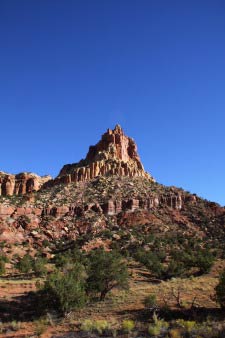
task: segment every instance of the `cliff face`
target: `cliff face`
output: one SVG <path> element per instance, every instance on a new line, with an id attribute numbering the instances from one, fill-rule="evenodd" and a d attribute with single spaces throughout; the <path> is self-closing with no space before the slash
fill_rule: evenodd
<path id="1" fill-rule="evenodd" d="M 2 172 L 0 172 L 0 195 L 5 196 L 7 196 L 23 194 L 29 193 L 33 191 L 38 191 L 42 185 L 52 178 L 49 176 L 45 176 L 41 177 L 35 174 L 31 173 L 26 173 L 26 172 L 18 174 L 15 175 Z"/>
<path id="2" fill-rule="evenodd" d="M 97 176 L 111 176 L 116 175 L 134 177 L 144 177 L 154 181 L 154 179 L 146 172 L 145 172 L 139 156 L 137 152 L 137 146 L 133 139 L 125 135 L 122 129 L 118 124 L 113 130 L 108 129 L 106 133 L 102 135 L 101 140 L 94 146 L 90 146 L 89 150 L 85 159 L 77 163 L 65 165 L 61 170 L 57 178 L 48 184 L 46 185 L 53 185 L 59 183 L 67 183 L 83 181 L 87 181 L 92 179 Z"/>

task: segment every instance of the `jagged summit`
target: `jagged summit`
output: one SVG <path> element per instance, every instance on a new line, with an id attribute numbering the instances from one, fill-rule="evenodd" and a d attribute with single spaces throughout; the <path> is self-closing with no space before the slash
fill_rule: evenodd
<path id="1" fill-rule="evenodd" d="M 0 172 L 0 195 L 19 195 L 29 193 L 33 191 L 37 191 L 41 188 L 50 187 L 56 184 L 61 183 L 81 182 L 88 181 L 98 176 L 114 176 L 143 177 L 153 181 L 154 180 L 144 169 L 137 151 L 137 147 L 135 141 L 131 138 L 125 135 L 123 130 L 120 125 L 117 124 L 113 130 L 109 129 L 102 136 L 100 141 L 95 146 L 90 146 L 86 158 L 77 163 L 64 165 L 59 174 L 54 180 L 49 176 L 45 176 L 41 177 L 35 174 L 24 172 L 16 175 Z"/>
<path id="2" fill-rule="evenodd" d="M 65 165 L 61 170 L 58 176 L 55 180 L 55 183 L 59 182 L 66 183 L 83 181 L 87 181 L 97 176 L 109 176 L 114 175 L 134 177 L 139 176 L 154 180 L 147 172 L 145 172 L 139 156 L 137 152 L 137 145 L 133 139 L 125 135 L 123 130 L 120 125 L 117 124 L 113 130 L 109 129 L 102 136 L 100 141 L 95 145 L 90 147 L 85 159 L 80 161 L 79 163 L 69 164 Z"/>

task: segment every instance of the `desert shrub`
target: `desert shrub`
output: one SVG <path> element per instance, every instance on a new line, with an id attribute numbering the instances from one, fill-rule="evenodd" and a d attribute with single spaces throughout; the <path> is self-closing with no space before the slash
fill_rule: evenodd
<path id="1" fill-rule="evenodd" d="M 165 257 L 163 253 L 161 256 L 161 252 L 157 252 L 147 251 L 143 249 L 138 249 L 134 256 L 134 258 L 146 266 L 146 268 L 150 270 L 157 278 L 161 278 L 163 277 L 164 269 L 162 262 L 163 261 Z"/>
<path id="2" fill-rule="evenodd" d="M 220 305 L 221 307 L 221 308 L 225 309 L 225 268 L 221 274 L 220 273 L 219 281 L 218 285 L 215 287 L 216 295 L 216 299 Z"/>
<path id="3" fill-rule="evenodd" d="M 0 261 L 0 275 L 4 275 L 5 273 L 5 262 L 1 260 Z"/>
<path id="4" fill-rule="evenodd" d="M 87 332 L 91 332 L 93 329 L 93 321 L 89 319 L 86 319 L 81 325 L 81 330 Z"/>
<path id="5" fill-rule="evenodd" d="M 87 289 L 89 293 L 100 294 L 100 300 L 104 300 L 107 293 L 116 287 L 124 288 L 124 289 L 128 288 L 128 272 L 127 267 L 119 253 L 113 251 L 107 252 L 102 249 L 98 249 L 90 253 L 89 262 L 87 284 Z"/>
<path id="6" fill-rule="evenodd" d="M 87 264 L 87 260 L 85 255 L 77 248 L 73 248 L 75 249 L 70 249 L 65 252 L 61 253 L 59 253 L 54 257 L 53 262 L 56 266 L 61 268 L 64 267 L 78 263 L 85 265 Z"/>
<path id="7" fill-rule="evenodd" d="M 143 249 L 138 249 L 135 255 L 135 259 L 142 263 L 143 264 L 152 272 L 154 276 L 160 279 L 169 279 L 173 277 L 175 277 L 182 276 L 186 270 L 184 264 L 177 253 L 175 251 L 173 255 L 167 266 L 165 264 L 161 264 L 164 262 L 166 256 L 165 252 L 158 250 L 160 251 L 147 251 Z"/>
<path id="8" fill-rule="evenodd" d="M 42 242 L 42 246 L 45 247 L 49 247 L 50 243 L 48 240 L 44 239 Z"/>
<path id="9" fill-rule="evenodd" d="M 176 324 L 180 327 L 184 329 L 184 331 L 189 333 L 195 329 L 196 327 L 197 329 L 197 323 L 194 321 L 188 321 L 181 319 L 180 319 L 176 321 Z"/>
<path id="10" fill-rule="evenodd" d="M 149 325 L 148 330 L 149 335 L 152 336 L 158 336 L 161 332 L 161 327 L 153 324 L 151 325 Z"/>
<path id="11" fill-rule="evenodd" d="M 4 275 L 5 273 L 5 263 L 9 261 L 8 260 L 6 256 L 2 255 L 0 255 L 0 275 Z"/>
<path id="12" fill-rule="evenodd" d="M 167 267 L 164 268 L 164 270 L 161 275 L 164 279 L 169 279 L 173 277 L 183 276 L 182 275 L 184 274 L 185 270 L 184 264 L 182 262 L 171 259 Z"/>
<path id="13" fill-rule="evenodd" d="M 162 332 L 167 330 L 168 328 L 168 323 L 163 320 L 158 318 L 157 314 L 154 311 L 153 318 L 153 323 L 149 325 L 148 330 L 149 335 L 152 336 L 157 336 L 161 334 Z"/>
<path id="14" fill-rule="evenodd" d="M 122 325 L 123 332 L 124 331 L 128 333 L 132 331 L 134 329 L 135 325 L 134 321 L 130 320 L 123 320 Z"/>
<path id="15" fill-rule="evenodd" d="M 82 331 L 91 332 L 95 332 L 95 330 L 98 334 L 102 334 L 105 331 L 110 329 L 110 324 L 105 320 L 93 320 L 87 319 L 82 323 L 81 328 Z"/>
<path id="16" fill-rule="evenodd" d="M 209 272 L 215 260 L 215 258 L 211 252 L 207 250 L 201 250 L 200 252 L 199 250 L 196 256 L 196 265 L 199 269 L 200 273 L 204 274 Z"/>
<path id="17" fill-rule="evenodd" d="M 199 269 L 199 273 L 202 274 L 209 272 L 215 260 L 214 256 L 209 250 L 204 248 L 200 248 L 199 246 L 194 246 L 194 248 L 191 248 L 192 245 L 188 241 L 187 248 L 184 250 L 176 250 L 171 252 L 171 255 L 174 261 L 179 262 L 179 264 L 184 266 L 186 271 L 191 268 L 195 267 Z"/>
<path id="18" fill-rule="evenodd" d="M 71 310 L 76 309 L 83 307 L 86 301 L 85 284 L 85 276 L 83 266 L 76 264 L 71 270 L 63 271 L 58 270 L 48 276 L 44 284 L 41 288 L 40 292 L 42 304 L 45 308 L 53 308 L 64 314 Z"/>
<path id="19" fill-rule="evenodd" d="M 1 241 L 0 244 L 0 248 L 4 248 L 6 245 L 6 241 Z"/>
<path id="20" fill-rule="evenodd" d="M 113 236 L 113 234 L 111 230 L 110 229 L 106 229 L 104 230 L 99 234 L 104 238 L 109 239 L 111 239 Z"/>
<path id="21" fill-rule="evenodd" d="M 47 330 L 48 324 L 49 324 L 47 319 L 44 317 L 39 318 L 38 320 L 34 321 L 35 332 L 38 337 L 41 337 L 46 330 Z"/>
<path id="22" fill-rule="evenodd" d="M 47 263 L 45 258 L 41 257 L 39 257 L 34 260 L 33 261 L 32 268 L 34 272 L 36 275 L 36 276 L 40 277 L 46 275 L 47 271 L 45 264 Z"/>
<path id="23" fill-rule="evenodd" d="M 21 322 L 17 322 L 16 320 L 12 320 L 14 321 L 10 322 L 8 328 L 13 331 L 18 331 L 19 330 L 21 326 Z"/>
<path id="24" fill-rule="evenodd" d="M 110 324 L 105 320 L 96 320 L 94 323 L 93 329 L 97 331 L 100 335 L 101 334 L 106 330 L 110 329 Z"/>
<path id="25" fill-rule="evenodd" d="M 21 259 L 20 258 L 16 265 L 16 268 L 22 273 L 29 273 L 33 268 L 33 258 L 28 254 L 24 255 Z"/>
<path id="26" fill-rule="evenodd" d="M 152 294 L 148 295 L 146 298 L 145 296 L 144 303 L 145 307 L 148 308 L 154 308 L 156 305 L 156 296 L 155 294 Z"/>

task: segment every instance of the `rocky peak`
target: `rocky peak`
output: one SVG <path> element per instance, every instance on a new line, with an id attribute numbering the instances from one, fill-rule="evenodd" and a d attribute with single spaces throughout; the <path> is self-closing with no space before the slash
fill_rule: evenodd
<path id="1" fill-rule="evenodd" d="M 113 131 L 108 129 L 106 133 L 102 135 L 101 139 L 95 146 L 91 146 L 88 153 L 86 157 L 86 161 L 91 162 L 97 161 L 103 159 L 107 160 L 109 159 L 116 160 L 120 160 L 126 162 L 133 160 L 135 161 L 140 169 L 143 169 L 140 159 L 137 152 L 137 147 L 133 139 L 125 135 L 120 125 L 116 125 Z"/>
<path id="2" fill-rule="evenodd" d="M 114 175 L 135 177 L 136 176 L 140 176 L 154 180 L 149 174 L 145 172 L 139 156 L 137 152 L 137 145 L 133 139 L 125 135 L 123 130 L 120 125 L 116 125 L 113 130 L 109 129 L 102 136 L 100 141 L 95 145 L 90 147 L 88 152 L 86 158 L 78 163 L 70 164 L 63 167 L 55 181 L 55 183 L 60 182 L 66 183 L 82 181 L 87 181 L 97 176 L 109 176 Z"/>

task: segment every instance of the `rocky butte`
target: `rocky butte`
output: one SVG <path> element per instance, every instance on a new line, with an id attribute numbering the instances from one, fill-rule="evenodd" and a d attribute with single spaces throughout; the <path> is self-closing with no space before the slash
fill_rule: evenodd
<path id="1" fill-rule="evenodd" d="M 85 159 L 77 163 L 65 165 L 60 171 L 58 176 L 54 179 L 49 176 L 41 177 L 35 174 L 25 172 L 17 175 L 7 174 L 0 171 L 0 241 L 17 242 L 21 243 L 25 241 L 32 245 L 41 245 L 43 240 L 62 239 L 75 239 L 82 234 L 96 234 L 107 228 L 120 227 L 130 227 L 145 226 L 148 232 L 155 228 L 158 232 L 172 231 L 204 236 L 208 233 L 212 234 L 212 230 L 219 236 L 223 236 L 224 230 L 225 209 L 215 203 L 204 200 L 179 188 L 173 187 L 167 187 L 157 183 L 149 173 L 145 172 L 137 151 L 137 146 L 133 139 L 125 135 L 121 127 L 117 124 L 113 130 L 109 129 L 102 136 L 99 142 L 95 145 L 90 147 Z"/>
<path id="2" fill-rule="evenodd" d="M 94 146 L 90 146 L 86 158 L 77 163 L 65 165 L 61 170 L 58 176 L 54 180 L 48 175 L 41 177 L 33 173 L 24 172 L 16 175 L 0 172 L 0 196 L 25 194 L 40 190 L 41 187 L 46 188 L 61 183 L 67 184 L 73 182 L 81 182 L 88 181 L 98 176 L 111 176 L 115 175 L 133 177 L 143 177 L 153 181 L 153 179 L 144 169 L 137 151 L 137 146 L 133 139 L 125 135 L 122 129 L 118 124 L 113 130 L 108 129 L 106 133 L 102 135 L 101 140 Z"/>
<path id="3" fill-rule="evenodd" d="M 90 147 L 85 159 L 83 159 L 78 163 L 68 164 L 63 167 L 55 180 L 47 182 L 46 186 L 59 183 L 66 183 L 88 181 L 97 176 L 112 176 L 116 175 L 120 176 L 137 177 L 143 177 L 153 181 L 153 178 L 146 172 L 145 172 L 139 156 L 137 152 L 137 145 L 133 139 L 125 135 L 120 125 L 116 125 L 113 130 L 108 129 L 106 133 L 103 134 L 101 140 L 95 145 Z"/>

